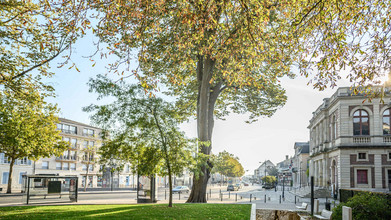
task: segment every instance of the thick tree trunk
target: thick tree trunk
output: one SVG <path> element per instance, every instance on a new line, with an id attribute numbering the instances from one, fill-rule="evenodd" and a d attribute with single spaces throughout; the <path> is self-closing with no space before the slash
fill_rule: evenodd
<path id="1" fill-rule="evenodd" d="M 12 157 L 11 159 L 9 173 L 7 188 L 7 193 L 11 193 L 12 179 L 13 168 L 15 161 Z"/>
<path id="2" fill-rule="evenodd" d="M 198 89 L 197 112 L 197 126 L 198 138 L 200 142 L 198 153 L 202 153 L 206 155 L 210 155 L 212 146 L 211 143 L 212 134 L 214 123 L 213 114 L 215 103 L 220 92 L 221 83 L 217 83 L 215 86 L 211 86 L 210 82 L 212 77 L 215 61 L 208 57 L 199 56 L 197 66 L 197 76 L 199 85 Z M 208 161 L 208 166 L 201 166 L 201 171 L 199 176 L 194 175 L 192 190 L 187 202 L 192 203 L 206 203 L 206 191 L 207 183 L 210 177 L 210 169 L 212 168 L 212 164 Z"/>

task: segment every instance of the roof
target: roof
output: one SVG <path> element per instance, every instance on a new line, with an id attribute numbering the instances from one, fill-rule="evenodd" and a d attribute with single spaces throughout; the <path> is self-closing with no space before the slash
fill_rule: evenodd
<path id="1" fill-rule="evenodd" d="M 299 154 L 305 153 L 309 153 L 309 142 L 295 142 L 294 149 L 299 148 L 300 148 L 299 150 Z"/>
<path id="2" fill-rule="evenodd" d="M 86 124 L 79 122 L 64 118 L 59 118 L 60 122 L 67 123 L 75 125 L 77 125 L 91 128 L 100 129 L 101 131 L 101 128 L 96 127 Z"/>

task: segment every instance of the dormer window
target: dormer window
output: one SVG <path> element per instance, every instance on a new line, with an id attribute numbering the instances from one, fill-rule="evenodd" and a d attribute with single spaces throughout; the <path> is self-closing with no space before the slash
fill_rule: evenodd
<path id="1" fill-rule="evenodd" d="M 357 110 L 353 115 L 353 135 L 369 135 L 369 117 L 368 113 L 364 110 Z"/>

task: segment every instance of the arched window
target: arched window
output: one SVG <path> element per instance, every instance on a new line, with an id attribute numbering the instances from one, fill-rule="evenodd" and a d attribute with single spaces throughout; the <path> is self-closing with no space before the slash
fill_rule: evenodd
<path id="1" fill-rule="evenodd" d="M 390 109 L 388 109 L 383 112 L 383 133 L 384 135 L 388 135 L 391 134 L 390 132 L 391 118 Z"/>
<path id="2" fill-rule="evenodd" d="M 369 135 L 369 118 L 368 113 L 364 110 L 358 110 L 354 112 L 353 117 L 353 135 Z"/>

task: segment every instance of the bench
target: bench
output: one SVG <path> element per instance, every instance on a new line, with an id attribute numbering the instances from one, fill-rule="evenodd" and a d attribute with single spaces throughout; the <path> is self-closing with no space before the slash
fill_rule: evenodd
<path id="1" fill-rule="evenodd" d="M 306 210 L 308 206 L 308 204 L 306 203 L 302 203 L 302 205 L 301 206 L 297 206 L 295 207 L 299 209 Z"/>
<path id="2" fill-rule="evenodd" d="M 325 209 L 323 209 L 320 215 L 315 215 L 313 216 L 319 219 L 331 219 L 332 212 Z"/>

